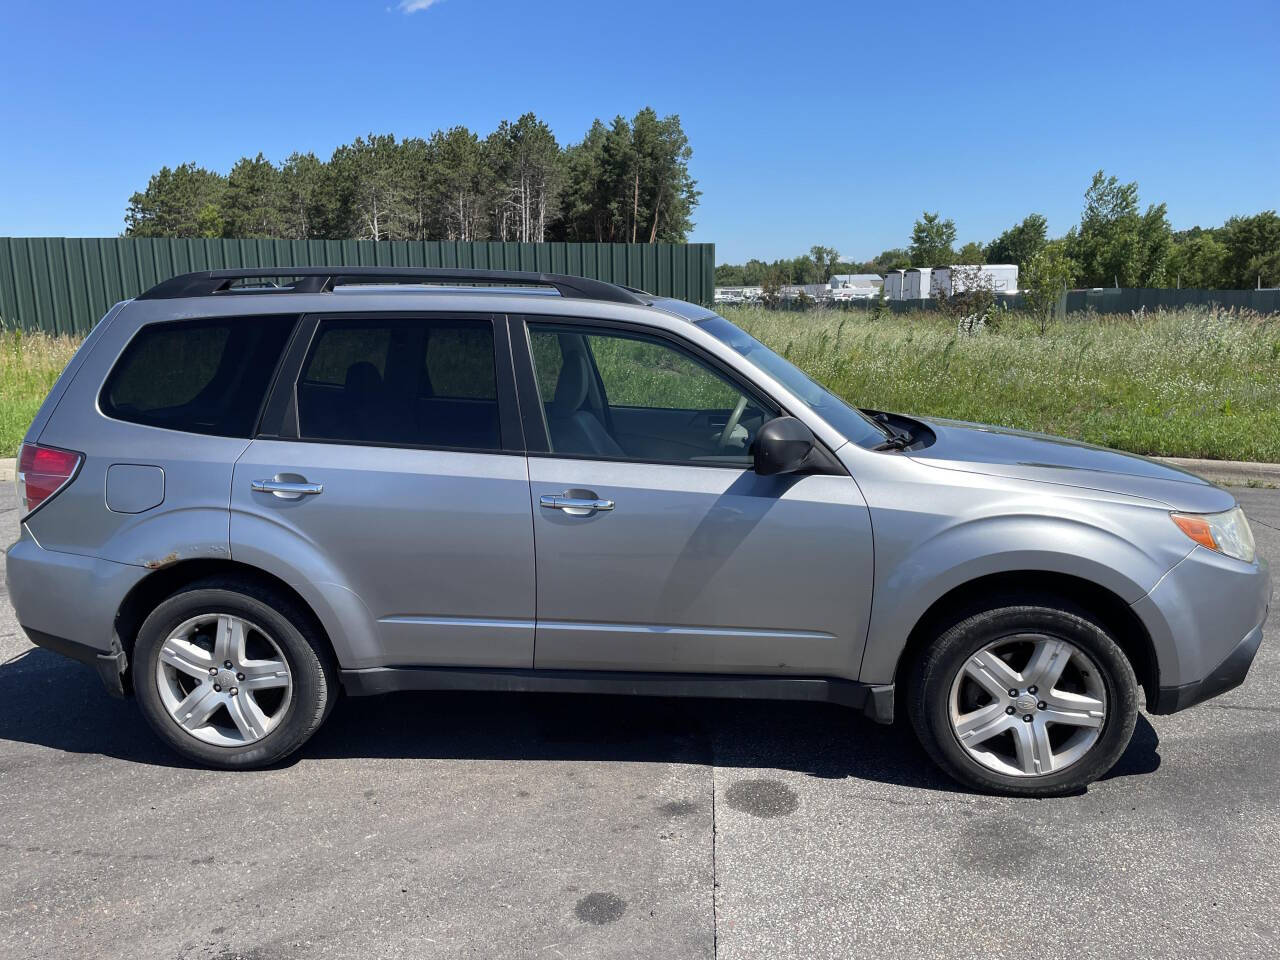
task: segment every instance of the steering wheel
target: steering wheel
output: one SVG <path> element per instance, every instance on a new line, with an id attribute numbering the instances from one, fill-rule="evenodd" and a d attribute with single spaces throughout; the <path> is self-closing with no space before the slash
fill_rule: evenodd
<path id="1" fill-rule="evenodd" d="M 720 436 L 719 441 L 719 446 L 723 448 L 727 446 L 729 440 L 740 421 L 747 405 L 748 399 L 746 395 L 740 395 L 740 398 L 728 420 L 725 427 Z"/>

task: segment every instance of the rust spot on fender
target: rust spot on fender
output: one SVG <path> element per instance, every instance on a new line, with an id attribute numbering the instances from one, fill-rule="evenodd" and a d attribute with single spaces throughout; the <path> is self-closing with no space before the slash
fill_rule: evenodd
<path id="1" fill-rule="evenodd" d="M 147 560 L 142 563 L 146 568 L 154 570 L 177 562 L 179 558 L 177 552 L 172 552 L 162 558 L 155 560 Z"/>

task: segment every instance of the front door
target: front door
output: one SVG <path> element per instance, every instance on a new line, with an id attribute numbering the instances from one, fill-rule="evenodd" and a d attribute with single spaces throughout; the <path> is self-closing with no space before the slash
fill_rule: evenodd
<path id="1" fill-rule="evenodd" d="M 337 598 L 353 597 L 367 610 L 372 638 L 363 648 L 351 650 L 343 666 L 464 666 L 533 667 L 534 601 L 533 528 L 525 460 L 518 437 L 503 437 L 513 421 L 503 422 L 500 407 L 515 401 L 499 395 L 491 318 L 390 316 L 321 318 L 301 363 L 296 383 L 276 388 L 292 391 L 293 407 L 280 437 L 255 439 L 235 466 L 231 502 L 232 555 L 271 568 L 278 563 L 306 564 L 297 575 Z M 503 325 L 498 360 L 510 364 Z"/>
<path id="2" fill-rule="evenodd" d="M 870 609 L 872 551 L 868 511 L 855 482 L 847 475 L 820 474 L 761 477 L 751 470 L 750 446 L 760 426 L 780 410 L 685 342 L 613 327 L 530 321 L 528 337 L 549 451 L 529 458 L 537 564 L 537 619 L 535 665 L 540 668 L 857 677 Z"/>

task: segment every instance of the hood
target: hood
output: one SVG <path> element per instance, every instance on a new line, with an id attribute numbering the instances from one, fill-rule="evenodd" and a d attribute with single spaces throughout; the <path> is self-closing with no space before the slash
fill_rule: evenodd
<path id="1" fill-rule="evenodd" d="M 1232 508 L 1236 500 L 1230 493 L 1187 471 L 1140 456 L 1049 435 L 943 419 L 921 418 L 936 434 L 935 442 L 920 450 L 906 452 L 914 461 L 943 469 L 1061 484 L 1153 500 L 1187 512 L 1215 512 Z"/>

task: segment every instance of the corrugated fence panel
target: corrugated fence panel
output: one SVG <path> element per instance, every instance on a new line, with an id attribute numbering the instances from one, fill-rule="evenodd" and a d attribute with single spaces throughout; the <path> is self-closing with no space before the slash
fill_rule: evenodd
<path id="1" fill-rule="evenodd" d="M 114 303 L 134 296 L 172 276 L 192 271 L 241 267 L 344 266 L 459 267 L 550 272 L 591 277 L 707 305 L 714 298 L 714 244 L 614 244 L 478 242 L 375 242 L 370 241 L 174 238 L 0 238 L 0 324 L 61 334 L 86 334 Z"/>

